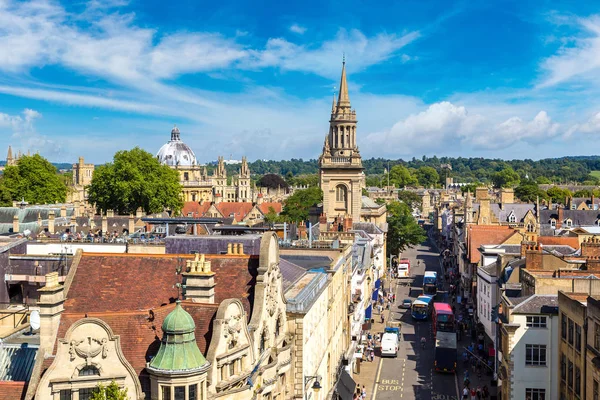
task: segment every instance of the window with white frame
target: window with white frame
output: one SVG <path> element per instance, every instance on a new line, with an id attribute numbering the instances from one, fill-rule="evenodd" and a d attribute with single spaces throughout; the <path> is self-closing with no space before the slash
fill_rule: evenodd
<path id="1" fill-rule="evenodd" d="M 566 221 L 565 219 L 565 225 L 567 228 L 571 228 L 572 226 L 572 221 L 571 219 L 567 219 Z"/>
<path id="2" fill-rule="evenodd" d="M 555 219 L 551 219 L 550 222 L 551 229 L 552 228 L 556 228 L 556 221 Z"/>
<path id="3" fill-rule="evenodd" d="M 545 389 L 535 388 L 526 388 L 526 400 L 544 400 L 546 399 L 545 394 Z"/>
<path id="4" fill-rule="evenodd" d="M 527 327 L 538 328 L 546 328 L 547 326 L 547 317 L 543 316 L 527 316 L 526 319 L 526 325 Z"/>
<path id="5" fill-rule="evenodd" d="M 509 223 L 516 223 L 516 217 L 512 212 L 509 217 Z"/>
<path id="6" fill-rule="evenodd" d="M 528 344 L 526 346 L 526 357 L 525 364 L 528 366 L 546 366 L 546 345 Z"/>

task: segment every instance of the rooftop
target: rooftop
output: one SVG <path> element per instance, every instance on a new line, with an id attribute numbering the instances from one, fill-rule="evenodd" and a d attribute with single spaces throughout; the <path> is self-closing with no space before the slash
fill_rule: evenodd
<path id="1" fill-rule="evenodd" d="M 558 312 L 558 295 L 533 295 L 521 302 L 513 308 L 513 314 L 553 314 Z"/>

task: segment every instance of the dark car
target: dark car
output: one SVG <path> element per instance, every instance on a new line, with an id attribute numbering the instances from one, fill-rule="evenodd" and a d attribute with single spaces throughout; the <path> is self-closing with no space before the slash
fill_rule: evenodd
<path id="1" fill-rule="evenodd" d="M 404 299 L 401 304 L 400 306 L 401 308 L 410 309 L 412 304 L 412 300 L 410 299 Z"/>

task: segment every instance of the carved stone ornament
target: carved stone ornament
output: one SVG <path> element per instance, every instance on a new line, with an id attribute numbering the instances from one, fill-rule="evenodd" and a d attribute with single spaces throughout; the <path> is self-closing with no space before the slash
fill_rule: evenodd
<path id="1" fill-rule="evenodd" d="M 273 316 L 277 308 L 277 299 L 278 289 L 276 280 L 272 279 L 269 284 L 267 291 L 266 300 L 266 309 L 270 316 Z"/>
<path id="2" fill-rule="evenodd" d="M 75 360 L 76 355 L 82 358 L 86 361 L 86 364 L 89 364 L 89 360 L 101 354 L 102 354 L 102 358 L 106 358 L 108 353 L 107 340 L 106 338 L 100 339 L 89 337 L 86 338 L 81 340 L 72 340 L 69 344 L 69 352 L 71 361 Z"/>
<path id="3" fill-rule="evenodd" d="M 230 348 L 234 348 L 238 341 L 238 337 L 240 333 L 242 328 L 241 319 L 242 318 L 241 313 L 237 313 L 229 317 L 227 321 L 227 325 L 226 330 L 227 334 L 226 337 L 229 336 Z M 233 346 L 230 344 L 233 343 Z"/>

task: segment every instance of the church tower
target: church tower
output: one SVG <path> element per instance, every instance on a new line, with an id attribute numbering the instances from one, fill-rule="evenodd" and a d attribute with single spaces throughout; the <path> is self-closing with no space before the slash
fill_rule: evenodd
<path id="1" fill-rule="evenodd" d="M 12 148 L 9 144 L 8 150 L 6 162 L 6 166 L 12 166 L 16 165 L 16 161 L 13 157 Z"/>
<path id="2" fill-rule="evenodd" d="M 353 222 L 359 222 L 362 202 L 362 191 L 364 184 L 364 177 L 361 157 L 356 140 L 356 130 L 357 122 L 355 110 L 352 110 L 349 98 L 344 59 L 337 101 L 333 103 L 332 107 L 329 132 L 325 140 L 322 153 L 319 159 L 320 177 L 320 186 L 323 191 L 323 212 L 326 216 L 328 222 L 332 222 L 336 217 L 351 217 Z"/>
<path id="3" fill-rule="evenodd" d="M 252 200 L 250 182 L 250 172 L 246 157 L 244 156 L 242 159 L 241 167 L 239 172 L 237 184 L 237 201 L 242 202 L 251 202 Z"/>

